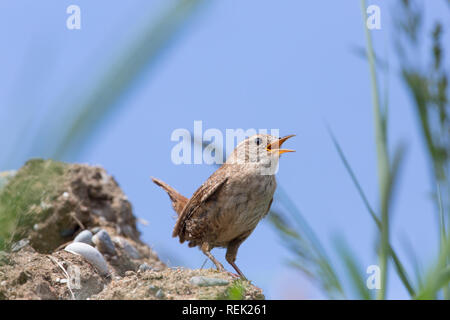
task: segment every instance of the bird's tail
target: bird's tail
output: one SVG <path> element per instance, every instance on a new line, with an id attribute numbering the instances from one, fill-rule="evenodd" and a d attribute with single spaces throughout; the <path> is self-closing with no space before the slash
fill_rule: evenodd
<path id="1" fill-rule="evenodd" d="M 173 209 L 174 209 L 178 216 L 181 212 L 188 201 L 189 199 L 180 194 L 180 193 L 162 181 L 158 179 L 152 177 L 152 181 L 157 185 L 164 189 L 168 194 L 172 202 Z"/>

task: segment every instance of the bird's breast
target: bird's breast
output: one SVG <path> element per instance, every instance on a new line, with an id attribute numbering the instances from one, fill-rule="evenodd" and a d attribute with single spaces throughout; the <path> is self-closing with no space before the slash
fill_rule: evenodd
<path id="1" fill-rule="evenodd" d="M 223 188 L 219 197 L 214 205 L 217 209 L 214 215 L 215 219 L 215 233 L 217 243 L 226 243 L 247 232 L 253 230 L 261 219 L 266 215 L 276 187 L 276 182 L 274 176 L 269 176 L 257 175 L 255 176 L 241 176 L 240 179 L 231 179 Z"/>

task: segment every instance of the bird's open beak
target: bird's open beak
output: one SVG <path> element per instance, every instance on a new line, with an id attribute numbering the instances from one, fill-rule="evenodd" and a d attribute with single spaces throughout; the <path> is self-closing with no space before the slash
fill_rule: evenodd
<path id="1" fill-rule="evenodd" d="M 267 151 L 270 152 L 277 152 L 279 156 L 280 155 L 284 153 L 291 152 L 295 152 L 295 150 L 287 149 L 280 149 L 280 148 L 284 142 L 295 135 L 289 135 L 284 137 L 279 139 L 279 140 L 272 143 L 267 146 Z"/>

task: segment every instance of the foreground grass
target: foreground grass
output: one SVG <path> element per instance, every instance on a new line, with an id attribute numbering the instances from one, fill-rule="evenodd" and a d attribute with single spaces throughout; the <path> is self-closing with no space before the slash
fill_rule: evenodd
<path id="1" fill-rule="evenodd" d="M 52 201 L 57 194 L 57 191 L 62 183 L 65 168 L 63 163 L 51 161 L 37 160 L 30 160 L 25 165 L 5 187 L 0 190 L 0 250 L 8 248 L 11 243 L 20 239 L 28 228 L 32 228 L 35 223 L 46 216 L 49 212 L 45 203 Z"/>

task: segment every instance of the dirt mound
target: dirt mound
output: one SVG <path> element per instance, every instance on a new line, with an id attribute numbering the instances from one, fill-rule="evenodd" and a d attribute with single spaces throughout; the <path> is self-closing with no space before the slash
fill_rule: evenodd
<path id="1" fill-rule="evenodd" d="M 62 244 L 71 240 L 79 230 L 95 227 L 109 226 L 115 228 L 117 234 L 125 236 L 139 242 L 139 233 L 136 227 L 136 220 L 133 214 L 131 205 L 114 179 L 101 168 L 84 165 L 70 165 L 52 161 L 32 160 L 26 163 L 6 186 L 0 195 L 0 221 L 7 219 L 6 223 L 10 226 L 8 232 L 13 240 L 17 241 L 26 236 L 30 239 L 32 247 L 37 251 L 43 253 L 51 252 Z"/>
<path id="2" fill-rule="evenodd" d="M 213 269 L 194 270 L 179 268 L 174 269 L 167 268 L 161 271 L 130 272 L 124 277 L 111 282 L 107 288 L 98 294 L 91 297 L 93 299 L 149 299 L 153 300 L 160 299 L 264 299 L 261 290 L 251 285 L 246 281 L 242 281 L 227 273 L 220 273 Z M 202 285 L 194 284 L 192 280 L 196 278 L 200 278 L 209 281 L 214 280 L 211 285 Z"/>
<path id="3" fill-rule="evenodd" d="M 0 298 L 9 299 L 85 299 L 94 294 L 101 292 L 108 283 L 108 279 L 102 277 L 96 272 L 95 268 L 85 261 L 81 256 L 72 254 L 65 251 L 58 251 L 51 255 L 40 254 L 35 251 L 30 245 L 17 252 L 8 257 L 9 263 L 0 267 Z M 68 284 L 67 278 L 71 276 L 75 276 L 75 270 L 80 274 L 80 287 L 73 283 Z"/>
<path id="4" fill-rule="evenodd" d="M 171 269 L 166 267 L 151 248 L 140 240 L 132 207 L 115 180 L 100 167 L 31 159 L 20 171 L 10 173 L 0 186 L 0 299 L 259 299 L 264 298 L 260 290 L 246 281 L 238 280 L 228 273 L 220 273 L 214 270 Z M 70 252 L 63 250 L 69 245 Z"/>

